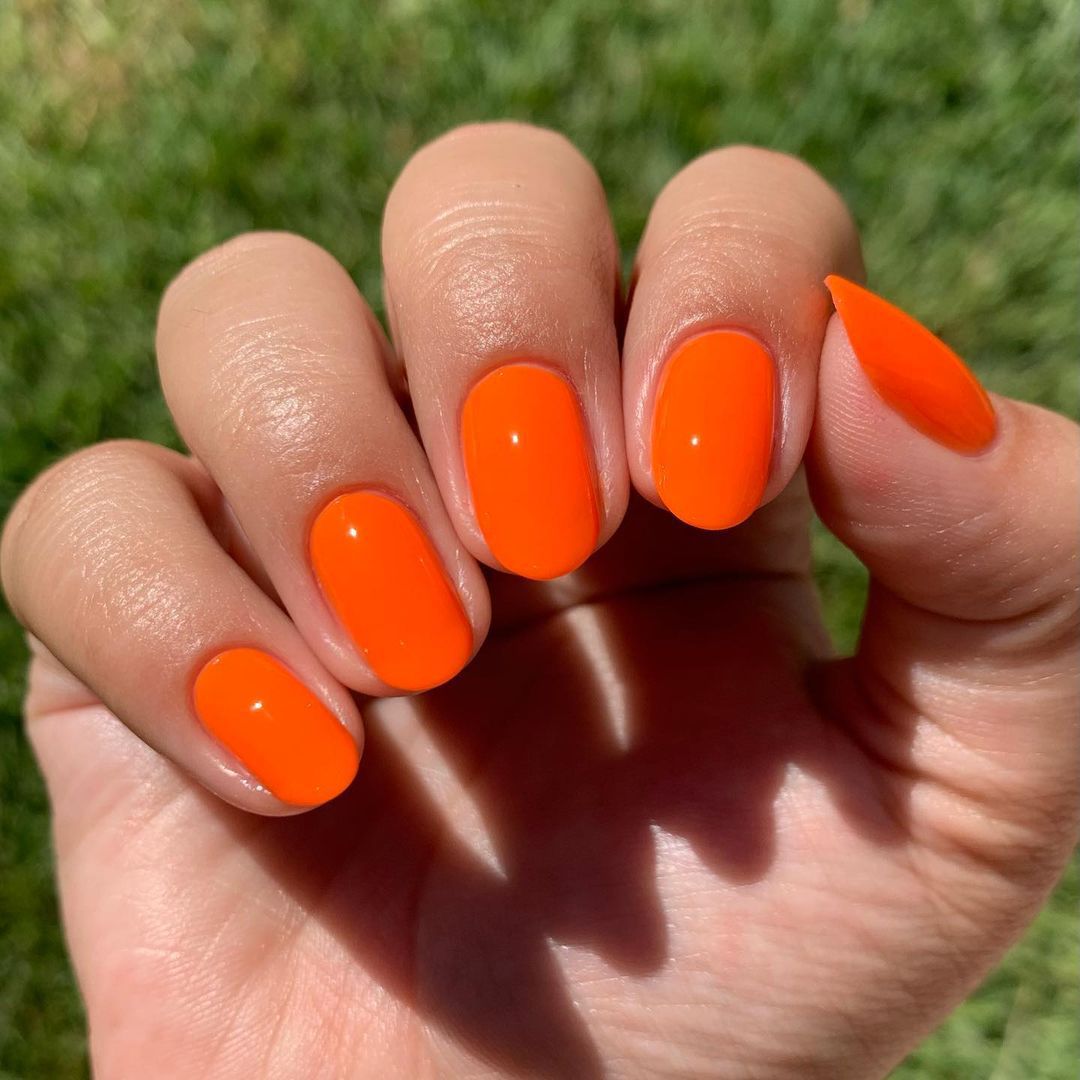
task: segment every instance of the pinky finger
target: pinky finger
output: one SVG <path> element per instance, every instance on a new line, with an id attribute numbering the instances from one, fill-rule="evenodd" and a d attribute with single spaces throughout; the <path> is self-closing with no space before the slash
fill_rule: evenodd
<path id="1" fill-rule="evenodd" d="M 224 520 L 219 493 L 198 467 L 179 455 L 147 443 L 105 443 L 68 458 L 40 477 L 18 502 L 5 527 L 0 557 L 4 590 L 17 617 L 46 648 L 137 735 L 226 801 L 249 811 L 278 815 L 325 803 L 348 786 L 356 772 L 362 741 L 362 727 L 353 699 L 316 660 L 288 618 L 224 551 L 210 526 Z"/>

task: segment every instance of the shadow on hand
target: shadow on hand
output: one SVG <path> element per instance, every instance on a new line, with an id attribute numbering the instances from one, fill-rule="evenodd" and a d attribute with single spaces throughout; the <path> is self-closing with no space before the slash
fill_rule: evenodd
<path id="1" fill-rule="evenodd" d="M 806 696 L 805 674 L 822 639 L 810 584 L 803 579 L 750 580 L 641 591 L 546 617 L 489 641 L 473 664 L 449 685 L 419 697 L 369 709 L 369 740 L 360 774 L 350 791 L 328 806 L 300 817 L 268 820 L 249 842 L 288 892 L 346 944 L 366 971 L 446 1035 L 511 1074 L 590 1080 L 603 1075 L 601 1057 L 557 962 L 559 944 L 591 950 L 628 978 L 656 972 L 669 960 L 667 920 L 658 885 L 655 829 L 686 839 L 722 888 L 767 876 L 775 854 L 774 802 L 791 765 L 821 777 L 846 815 L 864 834 L 885 842 L 894 839 L 868 797 L 857 751 L 843 755 Z M 467 796 L 471 812 L 443 794 L 387 733 L 394 709 L 410 710 L 439 751 L 442 769 Z M 470 836 L 469 814 L 485 835 Z"/>

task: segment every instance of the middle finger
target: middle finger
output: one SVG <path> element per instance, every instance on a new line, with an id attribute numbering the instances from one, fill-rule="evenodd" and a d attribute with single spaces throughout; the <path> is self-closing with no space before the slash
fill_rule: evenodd
<path id="1" fill-rule="evenodd" d="M 387 201 L 383 238 L 387 304 L 397 345 L 403 357 L 419 428 L 446 505 L 463 543 L 479 560 L 528 578 L 549 579 L 572 571 L 615 531 L 625 509 L 628 487 L 623 440 L 614 308 L 618 291 L 617 252 L 603 193 L 594 170 L 562 136 L 522 124 L 469 125 L 438 139 L 410 160 Z"/>

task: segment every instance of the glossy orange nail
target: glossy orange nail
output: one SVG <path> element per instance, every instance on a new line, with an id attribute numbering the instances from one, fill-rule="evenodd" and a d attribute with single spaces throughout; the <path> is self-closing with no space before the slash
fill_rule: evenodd
<path id="1" fill-rule="evenodd" d="M 297 806 L 316 806 L 333 798 L 347 787 L 356 773 L 360 753 L 352 736 L 324 704 L 276 659 L 259 649 L 243 647 L 224 651 L 210 660 L 197 675 L 193 692 L 195 711 L 210 734 L 232 752 L 265 788 L 282 801 Z"/>
<path id="2" fill-rule="evenodd" d="M 919 431 L 951 449 L 970 453 L 979 451 L 993 439 L 996 429 L 996 417 L 987 393 L 958 355 L 924 326 L 898 308 L 873 293 L 835 274 L 825 279 L 856 356 L 879 396 Z"/>
<path id="3" fill-rule="evenodd" d="M 494 556 L 508 571 L 533 579 L 551 579 L 575 569 L 592 553 L 600 530 L 591 456 L 581 410 L 573 390 L 563 378 L 548 369 L 528 363 L 510 363 L 491 372 L 478 382 L 466 399 L 462 416 L 462 436 L 465 465 L 478 524 Z"/>
<path id="4" fill-rule="evenodd" d="M 742 522 L 757 509 L 769 477 L 773 441 L 776 389 L 775 364 L 766 349 L 747 334 L 730 330 L 712 330 L 685 340 L 668 359 L 660 378 L 653 421 L 652 444 L 653 479 L 662 502 L 678 518 L 701 529 L 724 529 Z"/>
<path id="5" fill-rule="evenodd" d="M 309 545 L 312 564 L 326 598 L 375 674 L 388 685 L 405 690 L 424 690 L 448 680 L 466 664 L 472 651 L 472 630 L 460 601 L 430 540 L 417 520 L 400 502 L 371 491 L 356 491 L 336 497 L 319 514 L 312 526 Z"/>

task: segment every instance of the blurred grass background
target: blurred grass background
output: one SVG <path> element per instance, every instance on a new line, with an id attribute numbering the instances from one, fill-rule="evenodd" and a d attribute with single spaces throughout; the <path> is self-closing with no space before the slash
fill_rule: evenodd
<path id="1" fill-rule="evenodd" d="M 624 251 L 631 254 L 655 193 L 675 170 L 708 147 L 746 140 L 803 155 L 844 193 L 861 225 L 874 285 L 939 329 L 996 390 L 1078 414 L 1078 150 L 1075 117 L 1080 12 L 1071 0 L 739 0 L 556 0 L 550 3 L 285 0 L 0 0 L 0 512 L 46 463 L 92 441 L 123 435 L 177 443 L 156 387 L 152 350 L 155 303 L 168 278 L 203 248 L 249 227 L 295 229 L 331 249 L 379 305 L 378 226 L 385 193 L 411 151 L 449 126 L 472 119 L 512 116 L 562 129 L 595 163 L 606 185 Z M 58 928 L 43 790 L 18 725 L 25 648 L 7 614 L 0 617 L 0 1077 L 62 1078 L 86 1075 L 82 1016 Z M 900 1078 L 1038 1080 L 1076 1077 L 1078 1036 L 1078 876 L 1075 864 L 1037 922 L 991 978 L 896 1074 Z M 841 642 L 852 642 L 865 588 L 861 570 L 828 536 L 816 536 L 829 619 Z"/>

